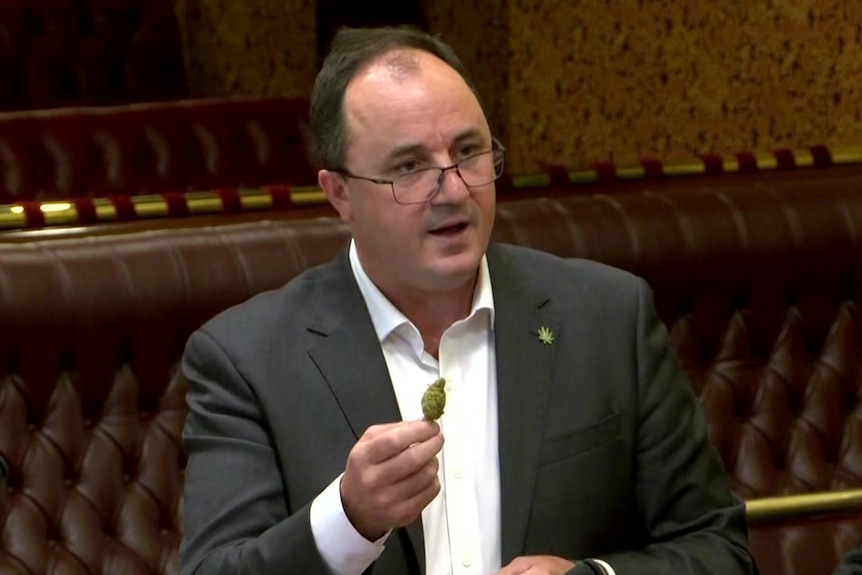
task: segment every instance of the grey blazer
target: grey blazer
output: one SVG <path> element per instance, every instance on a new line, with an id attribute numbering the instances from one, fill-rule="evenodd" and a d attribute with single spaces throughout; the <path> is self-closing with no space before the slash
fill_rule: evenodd
<path id="1" fill-rule="evenodd" d="M 860 541 L 855 548 L 850 551 L 842 560 L 835 570 L 833 575 L 862 575 L 862 541 Z"/>
<path id="2" fill-rule="evenodd" d="M 503 564 L 522 554 L 551 554 L 573 559 L 597 556 L 609 562 L 618 574 L 741 574 L 755 571 L 747 546 L 744 507 L 732 497 L 719 458 L 708 442 L 703 411 L 668 348 L 665 329 L 656 316 L 647 283 L 631 274 L 593 262 L 564 259 L 524 248 L 491 244 L 488 259 L 495 303 Z M 280 289 L 257 296 L 217 316 L 189 338 L 182 368 L 190 386 L 184 442 L 188 455 L 184 500 L 184 539 L 181 546 L 182 574 L 327 575 L 311 534 L 309 503 L 342 471 L 350 448 L 369 425 L 401 419 L 385 361 L 345 251 L 336 260 L 308 271 Z M 367 570 L 374 575 L 425 574 L 421 520 L 392 534 L 381 557 Z M 550 346 L 539 341 L 538 329 L 549 327 L 556 338 Z"/>

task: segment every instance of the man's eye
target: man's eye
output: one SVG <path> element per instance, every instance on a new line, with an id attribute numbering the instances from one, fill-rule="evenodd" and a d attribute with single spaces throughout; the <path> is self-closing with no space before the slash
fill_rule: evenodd
<path id="1" fill-rule="evenodd" d="M 414 160 L 410 160 L 401 163 L 396 166 L 394 171 L 398 175 L 408 174 L 424 168 L 425 166 L 421 162 Z"/>
<path id="2" fill-rule="evenodd" d="M 480 153 L 485 150 L 483 150 L 477 145 L 472 144 L 468 144 L 460 148 L 458 152 L 460 158 L 466 158 Z"/>

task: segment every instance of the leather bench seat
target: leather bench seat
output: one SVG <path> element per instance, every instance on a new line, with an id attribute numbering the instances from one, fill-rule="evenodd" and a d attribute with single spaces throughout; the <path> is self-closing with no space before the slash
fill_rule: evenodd
<path id="1" fill-rule="evenodd" d="M 161 229 L 0 243 L 0 354 L 0 453 L 11 463 L 10 492 L 0 519 L 0 573 L 177 573 L 184 460 L 179 436 L 185 415 L 184 384 L 177 372 L 183 345 L 190 332 L 212 315 L 263 290 L 279 286 L 308 267 L 334 256 L 349 236 L 344 224 L 332 217 L 302 218 L 273 214 L 268 220 L 183 227 L 176 223 Z M 680 190 L 549 198 L 499 202 L 495 238 L 571 257 L 589 257 L 642 274 L 653 286 L 659 314 L 669 326 L 672 343 L 707 411 L 711 439 L 722 457 L 736 492 L 746 498 L 862 487 L 862 403 L 859 396 L 862 362 L 859 309 L 862 298 L 859 233 L 862 228 L 862 200 L 857 179 L 843 178 L 821 187 L 811 182 L 747 188 L 717 183 Z M 838 517 L 816 522 L 780 524 L 753 529 L 752 544 L 764 575 L 826 575 L 861 533 L 859 517 Z"/>
<path id="2" fill-rule="evenodd" d="M 0 205 L 37 199 L 41 201 L 115 195 L 129 196 L 198 190 L 252 187 L 270 183 L 299 184 L 316 184 L 316 172 L 311 168 L 304 134 L 308 105 L 306 99 L 285 97 L 236 97 L 232 98 L 203 99 L 104 107 L 70 108 L 0 114 Z"/>

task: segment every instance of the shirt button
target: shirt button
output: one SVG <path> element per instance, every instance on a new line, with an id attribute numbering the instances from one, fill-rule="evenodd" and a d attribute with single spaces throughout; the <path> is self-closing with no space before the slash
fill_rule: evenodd
<path id="1" fill-rule="evenodd" d="M 460 470 L 456 470 L 453 474 L 454 478 L 457 479 L 461 479 L 462 477 L 463 476 L 461 471 Z"/>
<path id="2" fill-rule="evenodd" d="M 472 560 L 469 558 L 464 558 L 462 561 L 462 565 L 469 568 L 472 564 Z"/>
<path id="3" fill-rule="evenodd" d="M 452 391 L 452 386 L 451 384 L 447 384 L 445 387 L 445 391 L 448 393 Z"/>

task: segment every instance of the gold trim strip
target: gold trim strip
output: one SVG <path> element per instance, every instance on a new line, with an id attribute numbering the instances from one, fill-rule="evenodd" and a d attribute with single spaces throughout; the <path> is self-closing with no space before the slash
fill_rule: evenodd
<path id="1" fill-rule="evenodd" d="M 10 229 L 23 228 L 26 224 L 26 220 L 23 208 L 16 205 L 8 205 L 4 206 L 0 206 L 0 228 L 5 229 Z"/>
<path id="2" fill-rule="evenodd" d="M 722 168 L 724 173 L 731 174 L 737 174 L 740 170 L 740 165 L 738 159 L 735 157 L 728 157 L 723 160 Z"/>
<path id="3" fill-rule="evenodd" d="M 512 180 L 514 188 L 525 188 L 546 187 L 550 186 L 551 182 L 550 176 L 546 173 L 539 173 L 537 174 L 524 174 L 512 176 Z M 574 182 L 574 175 L 579 172 L 569 173 L 570 180 L 571 178 Z"/>
<path id="4" fill-rule="evenodd" d="M 240 204 L 243 210 L 267 210 L 273 208 L 273 201 L 270 194 L 256 190 L 245 190 L 240 193 Z"/>
<path id="5" fill-rule="evenodd" d="M 814 157 L 810 150 L 800 150 L 793 153 L 794 161 L 797 168 L 810 168 L 814 166 Z"/>
<path id="6" fill-rule="evenodd" d="M 203 215 L 207 214 L 218 213 L 224 210 L 224 206 L 220 197 L 216 192 L 204 192 L 202 193 L 191 193 L 187 194 L 187 207 L 190 215 Z"/>
<path id="7" fill-rule="evenodd" d="M 46 227 L 52 227 L 77 224 L 79 220 L 77 210 L 72 204 L 68 208 L 61 210 L 43 212 L 45 224 Z"/>
<path id="8" fill-rule="evenodd" d="M 225 211 L 218 191 L 189 192 L 184 195 L 190 215 L 218 214 Z M 40 206 L 44 214 L 46 227 L 79 224 L 79 218 L 75 205 L 63 202 L 46 202 Z M 168 216 L 168 204 L 161 195 L 132 196 L 131 202 L 138 219 L 162 218 Z M 238 189 L 241 208 L 245 211 L 269 210 L 273 208 L 272 196 L 266 188 Z M 317 186 L 290 187 L 291 202 L 298 206 L 326 204 L 326 194 Z M 22 204 L 0 205 L 0 229 L 23 229 L 27 224 Z M 514 189 L 527 191 L 548 188 L 552 182 L 548 173 L 516 174 L 512 178 Z M 662 166 L 662 174 L 671 177 L 682 177 L 702 175 L 706 172 L 706 164 L 701 161 Z M 827 148 L 835 165 L 862 164 L 862 147 L 858 146 Z M 92 199 L 98 222 L 117 222 L 117 210 L 108 198 Z M 597 170 L 568 171 L 569 181 L 575 185 L 590 184 L 599 181 Z M 646 171 L 643 166 L 617 167 L 615 174 L 619 180 L 640 180 L 646 178 Z M 758 170 L 768 171 L 776 169 L 778 163 L 774 152 L 754 154 Z M 797 168 L 805 168 L 814 166 L 814 157 L 809 149 L 792 151 Z M 735 155 L 722 158 L 723 173 L 730 175 L 739 172 L 739 163 Z"/>
<path id="9" fill-rule="evenodd" d="M 702 175 L 706 173 L 706 164 L 702 162 L 698 164 L 687 164 L 671 165 L 664 167 L 663 171 L 664 175 L 674 177 Z"/>
<path id="10" fill-rule="evenodd" d="M 829 148 L 833 164 L 840 165 L 862 163 L 862 148 L 855 146 L 853 147 L 841 147 Z"/>
<path id="11" fill-rule="evenodd" d="M 115 207 L 111 201 L 105 198 L 95 198 L 93 202 L 95 209 L 97 221 L 115 222 L 118 218 L 117 212 Z"/>
<path id="12" fill-rule="evenodd" d="M 325 192 L 319 188 L 315 187 L 306 187 L 304 188 L 298 188 L 291 193 L 291 200 L 298 205 L 310 205 L 326 203 L 327 200 Z"/>
<path id="13" fill-rule="evenodd" d="M 778 165 L 778 161 L 776 157 L 773 153 L 756 153 L 754 156 L 758 170 L 762 170 L 769 171 L 777 169 Z"/>
<path id="14" fill-rule="evenodd" d="M 132 197 L 132 204 L 135 212 L 138 217 L 144 219 L 162 217 L 167 217 L 169 213 L 168 203 L 161 196 L 150 195 L 146 196 L 136 196 Z"/>
<path id="15" fill-rule="evenodd" d="M 616 173 L 617 177 L 622 180 L 639 180 L 645 178 L 646 174 L 646 170 L 641 166 L 635 167 L 616 168 Z"/>
<path id="16" fill-rule="evenodd" d="M 838 513 L 848 513 L 862 510 L 862 489 L 854 489 L 838 491 L 809 493 L 753 499 L 746 502 L 746 514 L 749 523 L 761 523 L 773 520 L 805 517 L 815 515 Z"/>
<path id="17" fill-rule="evenodd" d="M 594 171 L 584 171 L 578 172 L 570 173 L 569 177 L 571 182 L 576 185 L 585 184 L 589 184 L 598 182 L 599 177 L 598 172 Z M 546 185 L 550 185 L 550 181 L 549 183 Z"/>

